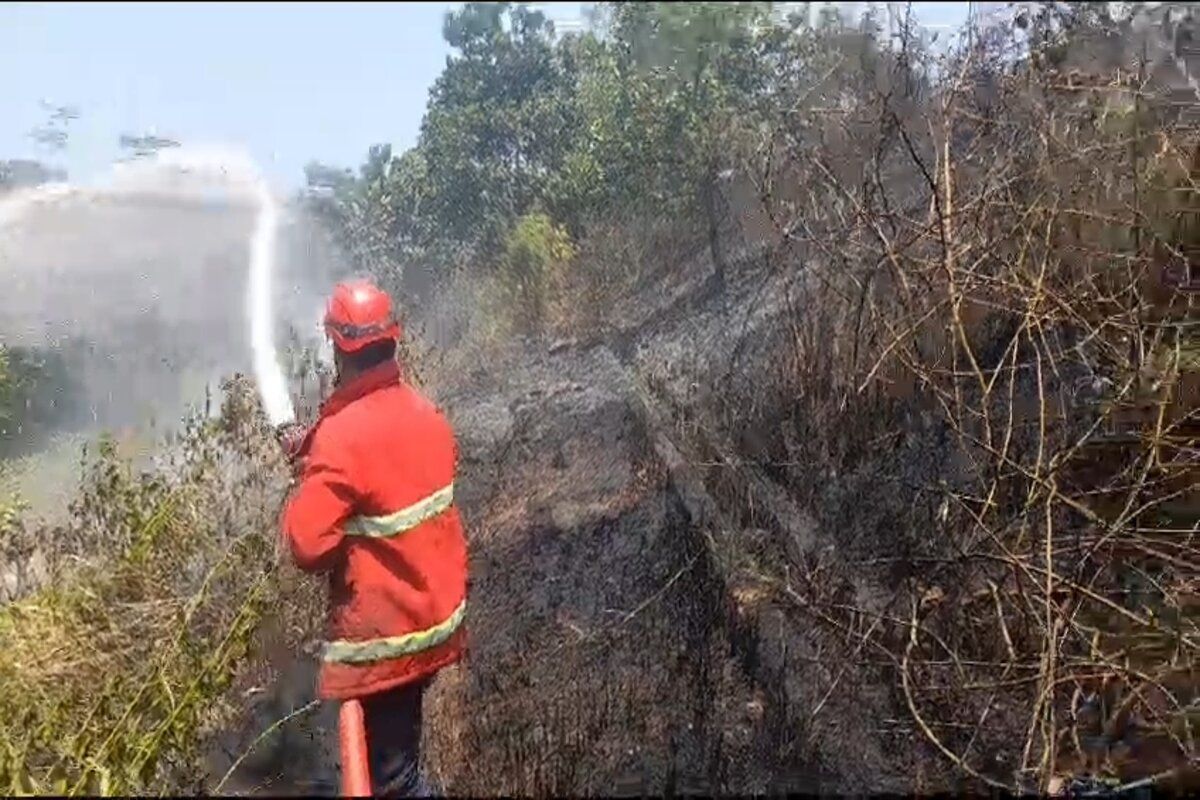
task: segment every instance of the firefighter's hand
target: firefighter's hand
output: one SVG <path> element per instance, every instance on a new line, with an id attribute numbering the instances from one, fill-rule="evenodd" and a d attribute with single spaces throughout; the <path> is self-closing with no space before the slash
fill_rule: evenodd
<path id="1" fill-rule="evenodd" d="M 276 430 L 276 436 L 287 460 L 294 465 L 307 433 L 305 426 L 295 422 L 281 424 Z"/>

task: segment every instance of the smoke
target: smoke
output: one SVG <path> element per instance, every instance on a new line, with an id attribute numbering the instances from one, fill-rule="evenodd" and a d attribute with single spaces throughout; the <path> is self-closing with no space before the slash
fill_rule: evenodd
<path id="1" fill-rule="evenodd" d="M 284 374 L 288 353 L 275 354 L 276 342 L 316 347 L 320 339 L 314 321 L 338 261 L 302 214 L 269 191 L 251 160 L 236 151 L 182 148 L 162 151 L 157 158 L 119 165 L 98 186 L 46 185 L 0 197 L 0 273 L 5 291 L 0 292 L 0 344 L 52 353 L 65 362 L 73 380 L 43 400 L 73 409 L 63 427 L 89 429 L 170 424 L 214 391 L 220 380 L 234 372 L 255 373 L 270 421 L 285 421 L 293 413 Z"/>

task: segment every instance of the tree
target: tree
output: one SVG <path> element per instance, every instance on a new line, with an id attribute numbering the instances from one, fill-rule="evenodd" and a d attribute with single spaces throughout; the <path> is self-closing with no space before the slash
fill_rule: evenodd
<path id="1" fill-rule="evenodd" d="M 421 129 L 420 147 L 430 190 L 427 212 L 438 220 L 440 231 L 458 248 L 477 253 L 496 252 L 510 226 L 543 195 L 554 174 L 561 170 L 578 127 L 572 99 L 575 80 L 553 39 L 553 26 L 541 13 L 507 3 L 468 3 L 460 10 L 446 14 L 444 38 L 456 51 L 431 91 L 428 110 Z"/>
<path id="2" fill-rule="evenodd" d="M 69 140 L 68 128 L 71 122 L 79 118 L 79 110 L 73 105 L 55 105 L 43 99 L 42 107 L 48 114 L 46 122 L 30 131 L 27 135 L 49 154 L 59 154 L 67 148 Z M 67 170 L 48 165 L 38 160 L 22 159 L 0 160 L 0 191 L 25 186 L 34 186 L 53 181 L 66 181 Z"/>
<path id="3" fill-rule="evenodd" d="M 724 283 L 724 260 L 718 246 L 721 218 L 719 176 L 728 166 L 734 138 L 751 110 L 748 102 L 763 84 L 763 42 L 779 43 L 769 3 L 612 4 L 607 24 L 615 47 L 623 63 L 617 72 L 629 95 L 625 103 L 636 122 L 633 133 L 649 146 L 641 151 L 651 156 L 631 166 L 633 174 L 655 177 L 657 197 L 682 211 L 697 210 L 702 216 L 717 278 Z"/>
<path id="4" fill-rule="evenodd" d="M 304 166 L 304 170 L 306 187 L 312 190 L 327 190 L 331 192 L 335 192 L 347 189 L 353 184 L 355 177 L 351 169 L 333 167 L 317 161 L 310 161 Z"/>
<path id="5" fill-rule="evenodd" d="M 53 181 L 66 181 L 67 174 L 65 170 L 50 167 L 38 161 L 23 159 L 13 159 L 11 160 L 0 160 L 0 191 L 22 187 L 30 187 Z"/>
<path id="6" fill-rule="evenodd" d="M 692 217 L 702 221 L 719 275 L 723 262 L 717 246 L 721 217 L 719 180 L 732 164 L 741 143 L 760 135 L 761 106 L 785 83 L 774 68 L 793 55 L 790 31 L 777 23 L 768 4 L 604 4 L 596 31 L 555 38 L 553 26 L 541 13 L 512 3 L 469 3 L 446 16 L 442 34 L 455 51 L 431 91 L 417 147 L 400 157 L 374 149 L 357 177 L 309 169 L 310 184 L 339 207 L 325 215 L 350 232 L 358 261 L 380 271 L 473 262 L 497 266 L 506 236 L 525 214 L 544 213 L 578 240 L 590 220 L 661 217 L 685 225 Z"/>

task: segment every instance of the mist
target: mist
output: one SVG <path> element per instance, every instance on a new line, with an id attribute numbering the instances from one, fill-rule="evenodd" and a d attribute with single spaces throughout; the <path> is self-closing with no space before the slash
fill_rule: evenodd
<path id="1" fill-rule="evenodd" d="M 336 258 L 298 206 L 274 194 L 271 205 L 277 214 L 265 236 L 254 237 L 264 189 L 253 164 L 238 153 L 185 149 L 161 152 L 155 159 L 117 165 L 105 180 L 89 187 L 55 184 L 20 190 L 0 198 L 0 265 L 8 291 L 0 295 L 0 345 L 34 350 L 60 359 L 70 380 L 41 400 L 59 406 L 61 429 L 76 431 L 141 427 L 169 428 L 189 409 L 216 395 L 220 379 L 236 372 L 255 374 L 250 303 L 252 247 L 271 261 L 269 326 L 258 332 L 281 351 L 272 359 L 286 368 L 285 344 L 315 347 L 321 342 L 317 324 L 323 298 L 332 277 L 340 272 Z M 274 417 L 279 417 L 281 384 L 275 388 Z"/>

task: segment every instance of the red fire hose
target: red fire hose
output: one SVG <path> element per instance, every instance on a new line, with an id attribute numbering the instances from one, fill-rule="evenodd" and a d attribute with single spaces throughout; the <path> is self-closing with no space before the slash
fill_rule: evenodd
<path id="1" fill-rule="evenodd" d="M 370 797 L 372 792 L 364 717 L 362 706 L 358 700 L 350 699 L 341 704 L 339 719 L 339 730 L 341 765 L 341 796 L 346 797 Z"/>

